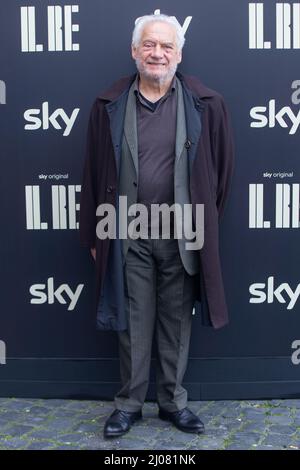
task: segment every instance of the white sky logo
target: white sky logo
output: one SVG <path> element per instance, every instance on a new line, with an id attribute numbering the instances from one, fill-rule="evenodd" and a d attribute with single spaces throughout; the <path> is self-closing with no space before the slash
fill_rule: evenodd
<path id="1" fill-rule="evenodd" d="M 294 135 L 298 129 L 300 122 L 300 110 L 295 114 L 290 106 L 285 106 L 280 109 L 276 109 L 276 99 L 272 99 L 268 102 L 268 106 L 257 106 L 250 109 L 250 116 L 253 120 L 250 125 L 250 127 L 255 128 L 262 128 L 266 127 L 273 128 L 277 125 L 283 128 L 289 128 L 289 134 Z"/>
<path id="2" fill-rule="evenodd" d="M 274 303 L 275 300 L 283 304 L 287 304 L 287 310 L 292 310 L 295 306 L 300 294 L 300 284 L 298 284 L 294 292 L 288 283 L 283 283 L 275 288 L 274 278 L 275 277 L 271 276 L 267 278 L 267 283 L 255 283 L 249 286 L 249 291 L 251 295 L 249 302 L 255 304 L 267 302 L 269 304 Z M 283 298 L 283 292 L 286 295 Z"/>
<path id="3" fill-rule="evenodd" d="M 189 17 L 186 17 L 184 22 L 182 26 L 183 33 L 185 34 L 189 26 L 192 19 L 192 16 L 187 16 Z M 154 12 L 154 15 L 158 15 L 162 13 L 161 12 L 160 9 L 156 9 Z M 135 24 L 140 18 L 140 17 L 135 20 Z M 172 17 L 175 18 L 177 17 Z"/>
<path id="4" fill-rule="evenodd" d="M 276 107 L 276 99 L 270 99 L 267 106 L 255 106 L 250 109 L 250 116 L 253 120 L 250 123 L 250 127 L 255 128 L 262 128 L 266 127 L 273 128 L 278 125 L 283 128 L 289 128 L 289 134 L 293 135 L 297 132 L 300 122 L 300 110 L 298 110 L 296 114 L 290 106 Z M 294 80 L 291 84 L 292 91 L 290 101 L 299 108 L 300 100 L 300 80 Z"/>
<path id="5" fill-rule="evenodd" d="M 48 47 L 48 51 L 52 51 L 56 52 L 61 51 L 79 51 L 79 43 L 73 43 L 72 34 L 79 31 L 79 24 L 72 24 L 72 15 L 79 12 L 79 5 L 65 5 L 64 7 L 57 5 L 47 7 Z M 42 52 L 44 49 L 44 45 L 36 43 L 36 31 L 35 6 L 22 6 L 20 10 L 21 12 L 21 48 L 22 52 Z"/>
<path id="6" fill-rule="evenodd" d="M 63 109 L 59 108 L 52 112 L 52 114 L 49 114 L 49 102 L 42 102 L 42 109 L 29 109 L 24 112 L 24 117 L 27 122 L 31 123 L 24 126 L 25 130 L 29 130 L 30 131 L 39 129 L 48 130 L 51 124 L 55 129 L 59 130 L 63 129 L 62 128 L 57 118 L 64 122 L 64 127 L 63 136 L 69 136 L 79 112 L 80 108 L 75 108 L 72 113 L 69 117 Z M 41 114 L 41 118 L 37 117 Z"/>
<path id="7" fill-rule="evenodd" d="M 6 85 L 4 81 L 0 80 L 0 104 L 6 104 Z"/>
<path id="8" fill-rule="evenodd" d="M 79 298 L 81 292 L 85 284 L 79 284 L 76 288 L 74 293 L 68 284 L 62 284 L 55 289 L 54 288 L 54 277 L 47 278 L 47 284 L 35 284 L 30 287 L 29 291 L 32 295 L 32 299 L 30 301 L 31 304 L 42 304 L 48 302 L 48 304 L 53 304 L 57 300 L 61 304 L 67 304 L 66 295 L 70 301 L 67 309 L 70 311 L 74 309 L 76 305 Z"/>

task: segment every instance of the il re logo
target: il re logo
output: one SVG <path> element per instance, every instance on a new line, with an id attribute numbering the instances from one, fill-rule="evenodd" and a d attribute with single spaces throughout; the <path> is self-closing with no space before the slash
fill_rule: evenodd
<path id="1" fill-rule="evenodd" d="M 300 3 L 276 3 L 275 36 L 276 38 L 275 49 L 300 49 Z M 264 3 L 249 3 L 249 49 L 271 49 L 272 43 L 271 41 L 265 41 L 264 34 L 264 26 L 265 22 L 264 17 Z"/>
<path id="2" fill-rule="evenodd" d="M 72 15 L 79 12 L 79 5 L 65 5 L 64 7 L 57 5 L 47 7 L 48 47 L 48 51 L 79 51 L 79 43 L 73 43 L 72 33 L 79 31 L 79 24 L 72 24 Z M 36 29 L 35 6 L 21 6 L 21 48 L 22 52 L 40 52 L 44 50 L 44 45 L 36 42 Z"/>
<path id="3" fill-rule="evenodd" d="M 4 341 L 2 340 L 0 340 L 0 364 L 2 365 L 6 364 L 6 345 Z"/>
<path id="4" fill-rule="evenodd" d="M 264 202 L 265 198 L 264 191 L 264 184 L 249 184 L 249 228 L 254 229 L 269 229 L 273 227 L 277 229 L 300 228 L 300 185 L 296 183 L 294 184 L 276 184 L 272 189 L 274 193 L 274 204 L 275 212 L 272 206 L 272 213 L 275 216 L 273 221 L 269 220 L 265 220 L 264 211 Z"/>
<path id="5" fill-rule="evenodd" d="M 35 284 L 30 287 L 29 291 L 32 296 L 30 303 L 33 304 L 41 304 L 45 303 L 52 304 L 57 300 L 61 304 L 65 305 L 68 301 L 68 306 L 67 310 L 74 310 L 78 300 L 81 292 L 85 284 L 79 284 L 76 288 L 74 293 L 68 284 L 62 284 L 55 289 L 54 286 L 54 277 L 47 278 L 47 284 Z"/>
<path id="6" fill-rule="evenodd" d="M 0 80 L 0 104 L 6 104 L 6 85 L 4 81 Z"/>
<path id="7" fill-rule="evenodd" d="M 52 229 L 56 230 L 73 229 L 79 229 L 79 223 L 77 220 L 77 214 L 81 205 L 76 200 L 76 195 L 80 193 L 81 189 L 81 185 L 51 185 L 50 189 L 51 193 L 47 196 L 51 199 Z M 44 220 L 42 222 L 41 207 L 40 185 L 25 185 L 26 226 L 27 230 L 48 230 L 48 224 L 43 217 Z M 49 191 L 49 187 L 45 190 Z"/>

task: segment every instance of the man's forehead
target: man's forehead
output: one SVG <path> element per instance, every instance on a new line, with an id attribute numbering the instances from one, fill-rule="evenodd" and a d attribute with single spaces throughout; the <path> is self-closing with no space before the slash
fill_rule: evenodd
<path id="1" fill-rule="evenodd" d="M 175 42 L 176 40 L 176 35 L 175 28 L 170 25 L 169 24 L 160 22 L 160 23 L 156 22 L 158 23 L 151 23 L 144 26 L 142 33 L 142 40 L 151 39 L 156 39 L 163 40 L 167 42 Z"/>

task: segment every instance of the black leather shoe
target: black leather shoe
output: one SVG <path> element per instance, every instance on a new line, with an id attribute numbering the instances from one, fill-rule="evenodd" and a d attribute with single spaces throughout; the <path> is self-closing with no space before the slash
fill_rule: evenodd
<path id="1" fill-rule="evenodd" d="M 107 420 L 104 427 L 104 437 L 115 437 L 120 436 L 128 432 L 132 424 L 136 421 L 142 418 L 142 414 L 141 410 L 137 412 L 128 412 L 123 410 L 115 409 L 114 411 Z"/>
<path id="2" fill-rule="evenodd" d="M 169 412 L 159 407 L 159 418 L 166 421 L 170 421 L 180 430 L 185 432 L 194 433 L 204 433 L 205 430 L 203 422 L 187 407 L 183 409 L 178 411 L 173 412 Z"/>

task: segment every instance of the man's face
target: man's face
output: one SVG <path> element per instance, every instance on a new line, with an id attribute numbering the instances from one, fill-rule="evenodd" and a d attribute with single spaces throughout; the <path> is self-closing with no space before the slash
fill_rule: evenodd
<path id="1" fill-rule="evenodd" d="M 162 83 L 172 78 L 177 68 L 177 64 L 181 62 L 182 53 L 178 49 L 176 41 L 176 35 L 175 28 L 170 24 L 162 22 L 151 22 L 145 26 L 142 32 L 140 43 L 137 47 L 132 47 L 132 57 L 135 59 L 137 68 L 140 74 L 147 79 Z"/>

